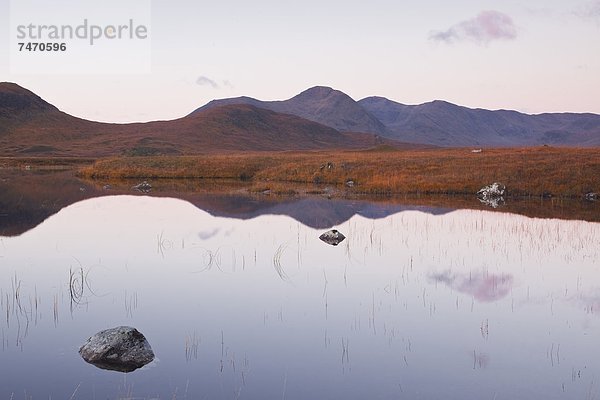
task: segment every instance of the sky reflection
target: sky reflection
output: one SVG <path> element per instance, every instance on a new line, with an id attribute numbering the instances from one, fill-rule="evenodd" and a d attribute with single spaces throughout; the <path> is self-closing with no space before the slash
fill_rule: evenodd
<path id="1" fill-rule="evenodd" d="M 600 367 L 596 339 L 600 331 L 600 320 L 595 317 L 600 269 L 600 223 L 531 218 L 495 212 L 464 210 L 435 215 L 417 211 L 402 211 L 377 220 L 356 215 L 334 227 L 347 237 L 337 247 L 324 244 L 318 237 L 324 232 L 284 215 L 264 215 L 246 220 L 214 216 L 183 200 L 138 196 L 113 196 L 86 200 L 66 207 L 35 228 L 17 237 L 3 237 L 0 246 L 0 366 L 3 371 L 0 399 L 25 393 L 34 398 L 70 398 L 77 388 L 77 398 L 173 398 L 280 398 L 293 399 L 316 398 L 431 398 L 458 399 L 487 397 L 500 399 L 529 398 L 553 399 L 586 397 Z M 155 351 L 157 361 L 124 377 L 86 365 L 76 351 L 90 333 L 121 325 L 133 326 L 145 334 Z"/>

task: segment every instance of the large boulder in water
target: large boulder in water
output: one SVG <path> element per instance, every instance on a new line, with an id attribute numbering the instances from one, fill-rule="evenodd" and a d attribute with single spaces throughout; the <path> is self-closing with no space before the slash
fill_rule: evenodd
<path id="1" fill-rule="evenodd" d="M 153 350 L 143 334 L 133 327 L 122 326 L 99 332 L 89 338 L 85 344 L 79 349 L 79 353 L 85 361 L 99 368 L 124 372 L 131 372 L 151 362 L 154 358 Z"/>
<path id="2" fill-rule="evenodd" d="M 336 246 L 345 239 L 345 236 L 340 232 L 334 229 L 324 233 L 318 238 L 323 241 L 331 245 Z"/>

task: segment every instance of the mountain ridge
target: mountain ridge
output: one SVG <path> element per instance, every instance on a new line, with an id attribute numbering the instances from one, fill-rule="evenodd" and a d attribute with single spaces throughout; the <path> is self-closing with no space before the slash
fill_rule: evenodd
<path id="1" fill-rule="evenodd" d="M 470 108 L 439 100 L 413 105 L 404 104 L 379 96 L 372 96 L 356 101 L 340 91 L 324 86 L 314 86 L 287 100 L 277 101 L 263 101 L 250 97 L 240 97 L 214 100 L 197 109 L 193 113 L 224 104 L 248 103 L 263 108 L 295 115 L 332 127 L 343 132 L 350 130 L 370 133 L 407 143 L 413 143 L 443 147 L 467 147 L 471 146 L 504 147 L 535 146 L 539 145 L 582 146 L 587 147 L 600 145 L 600 115 L 591 113 L 551 113 L 529 114 L 507 109 L 491 110 L 480 108 Z"/>
<path id="2" fill-rule="evenodd" d="M 467 146 L 496 146 L 500 147 L 521 146 L 531 146 L 547 144 L 574 146 L 600 146 L 600 115 L 589 113 L 546 113 L 529 115 L 512 110 L 488 110 L 480 108 L 474 109 L 439 100 L 417 105 L 406 105 L 383 98 L 369 97 L 357 102 L 382 121 L 388 129 L 386 137 L 394 138 L 412 142 L 454 147 Z"/>
<path id="3" fill-rule="evenodd" d="M 182 154 L 201 154 L 213 152 L 351 149 L 364 149 L 382 145 L 398 147 L 514 147 L 548 145 L 586 147 L 600 146 L 600 115 L 591 113 L 556 113 L 526 114 L 511 110 L 492 110 L 468 108 L 441 100 L 415 105 L 407 105 L 379 96 L 372 96 L 356 101 L 341 91 L 325 86 L 312 87 L 287 100 L 263 101 L 247 96 L 213 100 L 183 117 L 168 121 L 153 121 L 141 123 L 117 124 L 88 121 L 63 112 L 34 93 L 14 83 L 1 82 L 0 87 L 0 155 L 88 156 Z"/>
<path id="4" fill-rule="evenodd" d="M 279 113 L 247 104 L 229 104 L 204 110 L 175 120 L 122 124 L 112 124 L 85 120 L 66 114 L 28 90 L 12 83 L 0 83 L 0 156 L 32 155 L 45 156 L 84 156 L 91 157 L 120 155 L 203 154 L 214 152 L 311 150 L 364 149 L 380 145 L 404 146 L 403 144 L 368 133 L 352 132 L 340 132 L 330 127 L 290 114 Z"/>

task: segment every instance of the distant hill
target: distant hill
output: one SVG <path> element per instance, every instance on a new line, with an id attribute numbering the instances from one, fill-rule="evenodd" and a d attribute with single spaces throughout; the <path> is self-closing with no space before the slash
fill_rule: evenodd
<path id="1" fill-rule="evenodd" d="M 288 100 L 280 101 L 262 101 L 248 97 L 243 97 L 215 100 L 198 109 L 194 113 L 226 104 L 249 104 L 274 111 L 296 115 L 331 127 L 341 131 L 367 132 L 408 143 L 417 143 L 445 147 L 484 146 L 493 147 L 532 146 L 547 144 L 565 146 L 600 146 L 600 115 L 590 114 L 561 113 L 530 115 L 508 110 L 493 111 L 482 109 L 472 109 L 438 100 L 418 105 L 407 105 L 395 102 L 383 97 L 370 97 L 356 101 L 340 91 L 325 87 L 318 86 L 307 90 Z"/>
<path id="2" fill-rule="evenodd" d="M 526 146 L 547 144 L 571 146 L 600 146 L 600 115 L 591 114 L 557 113 L 551 114 L 529 115 L 513 111 L 503 110 L 493 111 L 481 109 L 472 109 L 455 105 L 444 101 L 435 101 L 419 105 L 405 105 L 380 97 L 368 97 L 358 102 L 362 107 L 381 121 L 387 128 L 384 136 L 410 142 L 431 144 L 441 146 Z"/>
<path id="3" fill-rule="evenodd" d="M 387 140 L 370 133 L 339 132 L 335 129 L 288 113 L 284 114 L 246 104 L 233 104 L 211 107 L 176 120 L 126 124 L 112 124 L 89 121 L 71 116 L 59 110 L 33 93 L 13 83 L 0 83 L 0 156 L 29 155 L 60 156 L 86 156 L 93 157 L 126 154 L 134 155 L 181 154 L 196 154 L 229 151 L 266 151 L 340 149 L 364 149 L 384 144 L 397 145 L 393 140 Z"/>

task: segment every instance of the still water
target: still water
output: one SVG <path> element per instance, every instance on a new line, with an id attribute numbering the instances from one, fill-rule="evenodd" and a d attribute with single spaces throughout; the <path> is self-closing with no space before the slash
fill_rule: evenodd
<path id="1" fill-rule="evenodd" d="M 183 200 L 137 196 L 108 196 L 75 202 L 19 236 L 0 237 L 0 294 L 1 300 L 0 399 L 521 399 L 592 399 L 600 396 L 600 223 L 536 218 L 478 210 L 457 210 L 432 213 L 425 210 L 406 210 L 375 218 L 358 214 L 333 226 L 348 238 L 335 248 L 317 239 L 326 229 L 314 228 L 286 215 L 260 215 L 246 220 L 212 215 Z M 82 361 L 78 348 L 93 333 L 120 325 L 134 326 L 146 336 L 157 357 L 152 363 L 130 374 L 103 370 Z"/>

